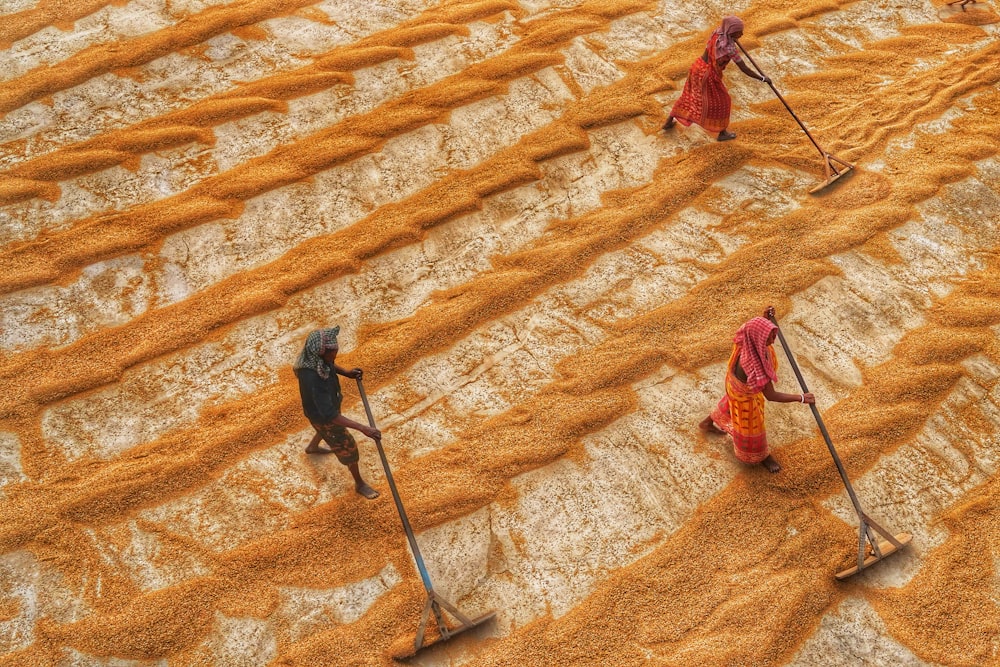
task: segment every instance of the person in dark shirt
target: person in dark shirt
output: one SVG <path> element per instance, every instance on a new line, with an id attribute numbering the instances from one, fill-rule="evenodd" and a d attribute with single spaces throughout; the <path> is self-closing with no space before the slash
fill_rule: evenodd
<path id="1" fill-rule="evenodd" d="M 362 479 L 358 468 L 359 454 L 357 444 L 347 428 L 354 429 L 375 440 L 380 440 L 381 434 L 378 429 L 352 420 L 340 413 L 342 394 L 338 375 L 353 378 L 361 378 L 362 371 L 358 368 L 347 370 L 337 365 L 335 359 L 339 349 L 337 338 L 339 327 L 315 330 L 309 334 L 303 349 L 293 367 L 298 380 L 303 410 L 316 432 L 306 449 L 306 453 L 334 453 L 342 464 L 348 467 L 354 479 L 356 492 L 368 499 L 376 499 L 380 494 Z M 330 449 L 319 448 L 320 440 L 325 440 Z"/>

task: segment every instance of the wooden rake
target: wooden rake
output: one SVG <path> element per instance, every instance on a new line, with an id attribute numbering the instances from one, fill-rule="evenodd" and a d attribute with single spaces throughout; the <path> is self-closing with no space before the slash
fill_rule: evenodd
<path id="1" fill-rule="evenodd" d="M 815 147 L 820 153 L 824 161 L 825 179 L 822 183 L 811 189 L 809 193 L 815 193 L 825 188 L 855 168 L 854 165 L 824 150 L 815 139 L 803 123 L 791 108 L 773 83 L 769 81 L 768 85 L 798 124 Z M 738 47 L 760 76 L 764 76 L 762 71 L 739 41 L 735 40 Z"/>
<path id="2" fill-rule="evenodd" d="M 415 562 L 427 596 L 412 649 L 396 657 L 404 657 L 414 654 L 425 647 L 425 634 L 432 613 L 440 633 L 440 641 L 446 641 L 459 634 L 483 624 L 495 617 L 497 613 L 493 611 L 473 619 L 467 617 L 434 590 L 411 525 L 396 486 L 380 439 L 375 441 L 388 484 L 392 495 Z M 357 387 L 371 428 L 377 428 L 361 377 L 357 377 Z M 459 625 L 452 628 L 446 624 L 442 608 L 457 620 Z"/>
<path id="3" fill-rule="evenodd" d="M 912 535 L 908 533 L 891 534 L 868 516 L 862 508 L 842 462 L 833 444 L 815 403 L 810 405 L 811 410 L 837 468 L 860 522 L 857 565 L 835 574 L 836 579 L 843 580 L 869 567 L 893 554 L 911 541 Z M 770 320 L 775 324 L 778 337 L 803 392 L 809 391 L 791 351 L 775 318 L 771 315 Z M 877 541 L 872 529 L 886 539 Z"/>

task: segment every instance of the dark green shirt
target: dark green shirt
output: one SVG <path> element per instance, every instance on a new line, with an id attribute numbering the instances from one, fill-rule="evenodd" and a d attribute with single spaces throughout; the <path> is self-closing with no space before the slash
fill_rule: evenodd
<path id="1" fill-rule="evenodd" d="M 300 396 L 304 414 L 310 422 L 320 424 L 327 424 L 333 421 L 340 414 L 342 399 L 342 393 L 337 373 L 332 370 L 328 379 L 322 379 L 315 370 L 308 368 L 300 368 L 295 370 L 299 385 Z"/>

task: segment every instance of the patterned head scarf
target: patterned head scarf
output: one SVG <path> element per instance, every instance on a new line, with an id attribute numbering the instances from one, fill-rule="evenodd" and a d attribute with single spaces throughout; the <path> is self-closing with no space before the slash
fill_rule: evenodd
<path id="1" fill-rule="evenodd" d="M 720 27 L 715 30 L 710 38 L 709 42 L 717 36 L 716 50 L 719 55 L 723 55 L 732 56 L 737 53 L 737 48 L 733 36 L 735 33 L 744 31 L 744 25 L 741 19 L 735 16 L 725 16 L 722 20 Z"/>
<path id="2" fill-rule="evenodd" d="M 337 326 L 332 328 L 322 329 L 311 332 L 307 338 L 303 349 L 293 366 L 294 369 L 309 368 L 315 370 L 321 378 L 328 379 L 332 370 L 329 364 L 322 358 L 323 354 L 337 345 L 337 337 L 341 327 Z"/>
<path id="3" fill-rule="evenodd" d="M 747 377 L 747 386 L 752 391 L 759 391 L 769 382 L 777 382 L 777 375 L 768 348 L 767 341 L 772 331 L 776 329 L 776 325 L 769 320 L 762 317 L 755 317 L 740 327 L 734 338 L 734 342 L 739 348 L 739 362 Z"/>

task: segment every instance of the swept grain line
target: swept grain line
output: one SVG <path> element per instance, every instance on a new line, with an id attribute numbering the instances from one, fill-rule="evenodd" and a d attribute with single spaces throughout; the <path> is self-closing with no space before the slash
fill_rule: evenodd
<path id="1" fill-rule="evenodd" d="M 8 382 L 14 389 L 0 407 L 8 415 L 16 406 L 46 402 L 113 381 L 125 369 L 152 357 L 192 344 L 220 326 L 283 305 L 290 294 L 354 270 L 360 261 L 406 240 L 419 238 L 421 230 L 477 207 L 480 198 L 536 178 L 535 162 L 586 146 L 585 139 L 575 127 L 611 122 L 623 115 L 620 97 L 627 93 L 635 106 L 630 115 L 643 112 L 642 97 L 660 80 L 664 69 L 677 66 L 677 56 L 655 58 L 615 85 L 596 91 L 568 109 L 564 119 L 526 137 L 520 143 L 469 171 L 453 175 L 396 205 L 385 207 L 352 227 L 325 238 L 308 241 L 267 266 L 228 279 L 183 302 L 140 317 L 123 326 L 93 334 L 60 351 L 46 353 L 30 352 L 16 356 L 0 367 L 0 376 L 14 378 L 26 367 L 35 368 L 40 380 L 30 392 L 19 383 Z M 786 121 L 767 116 L 748 124 L 748 144 L 759 144 L 759 153 L 767 152 L 774 142 L 793 144 L 794 131 Z M 990 58 L 993 46 L 957 66 L 970 74 L 965 87 L 955 93 L 990 82 L 990 69 L 976 67 L 983 58 Z M 133 342 L 147 339 L 144 332 L 160 329 L 156 348 L 142 349 Z M 314 271 L 304 273 L 302 266 L 316 267 Z M 51 363 L 52 372 L 43 371 Z M 928 78 L 938 80 L 937 72 Z"/>
<path id="2" fill-rule="evenodd" d="M 604 656 L 607 634 L 618 630 L 622 618 L 648 603 L 660 610 L 637 628 L 633 645 L 618 655 L 624 664 L 642 664 L 651 651 L 669 662 L 716 664 L 787 657 L 842 595 L 827 575 L 844 559 L 843 542 L 851 542 L 851 530 L 809 497 L 838 491 L 823 449 L 813 438 L 783 447 L 787 459 L 796 461 L 780 479 L 755 473 L 741 476 L 654 553 L 615 575 L 582 605 L 557 621 L 542 620 L 528 625 L 487 652 L 481 664 L 506 664 L 512 655 L 530 665 L 559 646 L 578 645 L 591 656 Z M 730 329 L 740 314 L 718 325 L 712 294 L 732 297 L 732 281 L 711 280 L 684 298 L 647 315 L 621 325 L 620 333 L 588 352 L 561 362 L 563 380 L 548 386 L 529 402 L 482 424 L 457 444 L 401 467 L 397 475 L 416 526 L 424 528 L 457 518 L 492 501 L 512 477 L 557 459 L 577 443 L 581 435 L 608 424 L 635 405 L 631 385 L 663 363 L 679 359 L 719 361 L 714 335 Z M 981 284 L 996 285 L 997 267 L 964 281 L 976 287 L 976 304 L 959 290 L 932 311 L 934 323 L 906 335 L 896 349 L 926 351 L 915 358 L 932 361 L 933 374 L 909 372 L 898 357 L 872 370 L 860 389 L 828 412 L 831 429 L 837 433 L 845 460 L 853 471 L 866 469 L 887 452 L 909 440 L 962 376 L 961 361 L 978 350 L 968 347 L 976 340 L 995 356 L 995 339 L 983 333 L 1000 322 L 1000 292 L 982 293 Z M 331 567 L 319 555 L 357 542 L 358 531 L 364 531 L 364 543 L 374 549 L 399 539 L 389 505 L 350 505 L 349 499 L 339 499 L 301 515 L 294 528 L 233 550 L 221 558 L 218 574 L 255 598 L 272 585 L 307 585 L 312 580 L 330 586 Z M 766 300 L 800 290 L 822 277 L 807 248 L 784 264 L 778 260 L 762 281 L 774 281 L 804 262 L 814 271 L 797 271 L 772 293 L 759 294 L 757 280 L 741 285 L 742 297 Z M 736 642 L 726 630 L 755 600 L 739 595 L 739 575 L 762 579 L 776 588 L 765 609 L 753 610 L 758 633 Z M 92 502 L 66 505 L 67 517 L 111 518 L 121 498 L 114 495 Z M 890 387 L 902 417 L 892 428 L 875 427 L 870 411 Z M 794 212 L 795 222 L 821 228 L 836 223 L 850 245 L 858 240 L 849 230 L 855 218 L 815 220 L 815 211 Z M 761 250 L 785 254 L 787 247 L 773 248 L 768 235 L 721 264 L 728 270 L 737 270 Z M 142 597 L 153 616 L 168 614 L 187 587 Z M 354 581 L 382 564 L 354 561 L 338 565 L 333 581 Z M 709 535 L 726 536 L 723 547 L 695 560 L 688 557 Z M 942 359 L 941 327 L 966 333 Z M 996 124 L 985 114 L 966 123 L 966 131 L 982 131 Z M 100 614 L 58 633 L 70 642 L 71 630 L 98 627 Z M 922 177 L 937 178 L 941 173 L 925 162 Z M 339 656 L 337 646 L 326 645 L 330 659 Z M 240 423 L 239 412 L 218 417 Z M 941 147 L 937 159 L 957 157 Z M 795 536 L 774 527 L 787 525 L 795 527 Z M 322 563 L 302 571 L 301 561 Z M 952 366 L 954 371 L 936 372 L 936 365 Z M 704 322 L 697 334 L 682 335 Z M 732 536 L 734 524 L 747 529 Z"/>
<path id="3" fill-rule="evenodd" d="M 91 14 L 108 5 L 121 6 L 126 4 L 128 0 L 42 0 L 35 7 L 0 17 L 0 50 L 6 50 L 15 42 L 51 25 L 61 26 L 70 25 L 76 20 Z"/>
<path id="4" fill-rule="evenodd" d="M 541 18 L 526 25 L 523 40 L 500 55 L 482 62 L 423 89 L 412 90 L 366 114 L 354 116 L 330 128 L 296 142 L 282 146 L 263 156 L 202 182 L 182 194 L 119 213 L 99 215 L 84 221 L 65 232 L 50 234 L 38 240 L 9 248 L 0 253 L 3 277 L 0 281 L 0 290 L 10 291 L 55 280 L 76 270 L 80 265 L 139 249 L 160 239 L 162 235 L 217 218 L 238 215 L 243 200 L 294 182 L 377 149 L 388 138 L 438 120 L 455 108 L 505 91 L 508 82 L 562 61 L 561 55 L 553 52 L 555 40 L 567 41 L 578 35 L 601 29 L 608 20 L 648 8 L 648 0 L 619 3 L 608 0 L 592 0 L 575 9 Z M 559 24 L 578 17 L 569 28 L 562 29 Z"/>
<path id="5" fill-rule="evenodd" d="M 997 568 L 997 545 L 1000 541 L 1000 525 L 995 511 L 1000 504 L 1000 479 L 995 476 L 966 495 L 941 518 L 950 535 L 945 543 L 929 554 L 916 576 L 903 587 L 864 591 L 895 639 L 902 642 L 917 655 L 930 662 L 968 666 L 995 664 L 1000 655 L 997 640 L 1000 635 L 1000 614 L 996 613 L 1000 591 Z M 982 585 L 993 574 L 993 587 Z M 970 637 L 981 638 L 987 641 L 969 641 Z"/>
<path id="6" fill-rule="evenodd" d="M 309 65 L 252 82 L 196 102 L 188 107 L 83 141 L 22 162 L 0 173 L 0 206 L 39 197 L 54 201 L 60 196 L 57 182 L 133 161 L 140 155 L 196 141 L 206 145 L 214 144 L 212 127 L 265 111 L 286 111 L 285 101 L 327 90 L 335 85 L 354 83 L 350 71 L 398 58 L 412 58 L 411 47 L 463 32 L 463 24 L 517 9 L 517 4 L 511 0 L 474 0 L 442 3 L 401 24 L 366 37 L 352 44 L 341 46 L 319 56 Z"/>
<path id="7" fill-rule="evenodd" d="M 241 26 L 246 26 L 314 4 L 317 0 L 240 0 L 229 5 L 209 8 L 199 13 L 186 17 L 176 25 L 126 41 L 91 46 L 65 60 L 56 67 L 40 67 L 5 83 L 0 90 L 0 114 L 4 114 L 52 93 L 70 88 L 94 77 L 119 69 L 138 66 L 186 47 L 195 45 Z"/>

